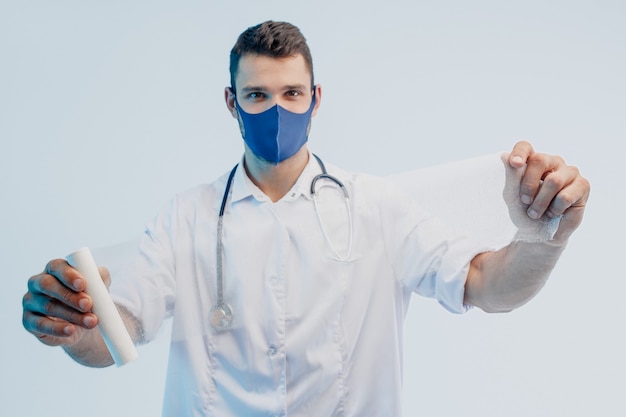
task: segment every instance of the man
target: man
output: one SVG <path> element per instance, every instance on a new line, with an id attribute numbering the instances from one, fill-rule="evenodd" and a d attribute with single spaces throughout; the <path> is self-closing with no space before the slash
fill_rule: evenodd
<path id="1" fill-rule="evenodd" d="M 400 405 L 403 322 L 412 292 L 434 297 L 447 309 L 462 313 L 473 305 L 489 312 L 509 311 L 527 302 L 542 287 L 574 230 L 581 223 L 590 183 L 559 157 L 536 153 L 527 142 L 516 143 L 508 162 L 514 167 L 526 166 L 519 195 L 531 218 L 563 216 L 553 241 L 532 243 L 518 242 L 496 252 L 480 252 L 472 242 L 414 205 L 410 198 L 381 179 L 344 172 L 317 159 L 306 146 L 311 121 L 322 102 L 322 86 L 314 84 L 311 54 L 298 28 L 286 23 L 266 22 L 244 31 L 231 51 L 231 86 L 224 91 L 227 109 L 238 122 L 244 141 L 244 157 L 229 175 L 176 196 L 147 229 L 134 264 L 113 281 L 111 292 L 136 344 L 152 340 L 164 318 L 174 318 L 164 410 L 165 416 L 246 416 L 269 415 L 311 416 L 399 416 Z M 23 326 L 45 344 L 62 346 L 75 360 L 89 366 L 109 366 L 113 361 L 102 341 L 83 278 L 63 260 L 50 261 L 43 272 L 30 279 L 24 300 Z M 104 281 L 110 282 L 107 271 L 101 270 Z"/>

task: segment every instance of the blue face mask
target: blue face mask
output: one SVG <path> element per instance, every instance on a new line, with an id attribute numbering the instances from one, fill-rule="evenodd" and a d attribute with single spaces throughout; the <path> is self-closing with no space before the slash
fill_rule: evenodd
<path id="1" fill-rule="evenodd" d="M 239 113 L 243 126 L 244 141 L 254 154 L 270 162 L 277 164 L 294 155 L 308 140 L 307 132 L 315 102 L 315 94 L 309 108 L 305 113 L 295 113 L 287 110 L 277 104 L 264 112 L 255 114 L 246 113 L 235 99 L 236 107 Z"/>

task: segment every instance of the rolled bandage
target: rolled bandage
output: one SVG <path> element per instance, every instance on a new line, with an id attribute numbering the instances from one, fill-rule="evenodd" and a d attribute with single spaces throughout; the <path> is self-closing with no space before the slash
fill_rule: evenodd
<path id="1" fill-rule="evenodd" d="M 87 284 L 86 293 L 93 299 L 93 312 L 98 318 L 98 327 L 101 333 L 105 343 L 113 359 L 118 367 L 134 360 L 139 356 L 131 338 L 115 305 L 101 277 L 93 257 L 89 249 L 86 246 L 70 254 L 66 258 L 69 264 L 79 272 L 85 279 Z"/>

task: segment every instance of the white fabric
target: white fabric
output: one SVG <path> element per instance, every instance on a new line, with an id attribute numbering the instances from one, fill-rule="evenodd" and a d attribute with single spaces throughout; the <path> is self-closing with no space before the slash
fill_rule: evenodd
<path id="1" fill-rule="evenodd" d="M 515 169 L 507 163 L 508 153 L 486 155 L 425 168 L 390 176 L 389 179 L 409 193 L 421 207 L 433 213 L 448 225 L 464 231 L 474 240 L 482 243 L 493 251 L 499 249 L 514 241 L 544 241 L 551 240 L 558 228 L 560 217 L 550 218 L 545 216 L 537 220 L 531 219 L 526 213 L 528 206 L 520 201 L 520 182 L 525 168 Z"/>
<path id="2" fill-rule="evenodd" d="M 475 240 L 494 250 L 501 248 L 514 241 L 542 241 L 551 240 L 558 228 L 560 217 L 550 219 L 544 216 L 538 221 L 530 219 L 526 214 L 527 205 L 521 203 L 519 198 L 520 182 L 524 169 L 517 170 L 510 167 L 506 161 L 508 153 L 487 155 L 396 174 L 386 178 L 399 186 L 422 208 L 432 213 L 450 226 L 464 231 Z M 135 254 L 138 242 L 136 238 L 123 243 L 94 249 L 94 255 L 102 265 L 107 265 L 109 269 L 116 270 Z"/>
<path id="3" fill-rule="evenodd" d="M 87 285 L 87 292 L 93 302 L 93 312 L 98 318 L 98 328 L 107 347 L 114 361 L 118 367 L 126 364 L 138 358 L 138 353 L 131 337 L 127 330 L 121 317 L 99 272 L 95 261 L 89 249 L 85 247 L 73 252 L 66 257 L 67 262 L 85 278 Z"/>
<path id="4" fill-rule="evenodd" d="M 467 310 L 462 301 L 469 260 L 485 248 L 449 229 L 414 204 L 409 197 L 387 180 L 344 172 L 330 165 L 327 169 L 348 188 L 354 224 L 352 252 L 348 261 L 338 261 L 324 238 L 309 191 L 312 178 L 321 171 L 313 157 L 292 190 L 280 202 L 272 203 L 246 176 L 241 166 L 237 170 L 224 220 L 224 248 L 225 298 L 234 311 L 233 329 L 221 334 L 212 333 L 208 316 L 216 298 L 216 238 L 217 217 L 227 177 L 176 196 L 147 229 L 134 264 L 113 278 L 111 290 L 116 302 L 124 306 L 142 321 L 147 339 L 154 338 L 164 318 L 174 318 L 163 416 L 267 416 L 271 415 L 308 416 L 401 416 L 403 322 L 412 291 L 436 299 L 448 310 L 459 313 Z M 318 182 L 320 215 L 328 236 L 339 253 L 345 253 L 350 242 L 346 208 L 340 190 L 326 179 Z"/>

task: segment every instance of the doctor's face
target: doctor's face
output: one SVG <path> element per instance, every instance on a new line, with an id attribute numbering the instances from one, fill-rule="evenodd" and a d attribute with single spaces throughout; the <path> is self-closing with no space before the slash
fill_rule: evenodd
<path id="1" fill-rule="evenodd" d="M 304 113 L 309 109 L 312 99 L 311 74 L 302 55 L 291 56 L 282 58 L 273 58 L 265 55 L 247 54 L 240 58 L 238 70 L 235 78 L 236 90 L 236 98 L 230 88 L 225 89 L 227 105 L 234 118 L 238 119 L 234 102 L 235 98 L 243 110 L 248 113 L 260 113 L 277 104 L 294 113 Z M 315 115 L 321 100 L 321 87 L 316 85 L 316 102 L 312 115 Z"/>

